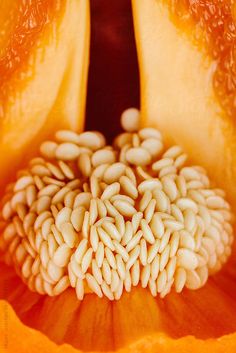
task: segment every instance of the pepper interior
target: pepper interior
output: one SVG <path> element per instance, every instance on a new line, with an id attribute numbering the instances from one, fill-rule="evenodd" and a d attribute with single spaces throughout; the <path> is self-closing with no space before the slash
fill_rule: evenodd
<path id="1" fill-rule="evenodd" d="M 129 294 L 125 293 L 118 302 L 111 302 L 104 298 L 100 299 L 89 293 L 82 302 L 78 301 L 73 290 L 68 290 L 59 297 L 52 298 L 46 297 L 30 292 L 16 275 L 13 269 L 1 263 L 1 298 L 5 299 L 11 304 L 20 320 L 26 325 L 44 333 L 53 341 L 59 344 L 68 343 L 84 351 L 95 350 L 106 351 L 122 347 L 148 335 L 160 332 L 169 335 L 173 338 L 179 338 L 189 335 L 202 339 L 215 338 L 235 332 L 236 322 L 236 303 L 235 299 L 236 288 L 235 279 L 236 273 L 234 255 L 222 271 L 208 280 L 207 284 L 201 289 L 197 291 L 191 291 L 185 290 L 181 295 L 172 293 L 164 299 L 153 298 L 148 291 L 138 287 Z M 89 129 L 98 127 L 110 137 L 117 133 L 119 126 L 119 116 L 122 110 L 130 105 L 138 105 L 138 90 L 139 92 L 137 61 L 133 34 L 133 23 L 130 4 L 124 1 L 117 2 L 116 15 L 111 16 L 112 9 L 105 2 L 91 1 L 91 7 L 92 31 L 91 36 L 91 69 L 89 77 L 86 124 Z M 50 117 L 46 119 L 48 130 L 41 126 L 34 125 L 35 120 L 30 121 L 27 131 L 36 127 L 37 132 L 32 149 L 26 148 L 28 152 L 24 155 L 18 151 L 11 154 L 11 148 L 8 160 L 2 156 L 2 184 L 6 185 L 14 176 L 15 170 L 20 166 L 25 165 L 27 160 L 34 154 L 39 143 L 58 129 L 53 118 L 56 112 L 60 114 L 60 105 L 50 112 Z M 36 20 L 43 26 L 50 11 L 42 1 L 35 16 Z M 117 67 L 117 73 L 126 72 L 112 76 L 106 74 L 107 62 L 110 66 L 113 75 L 112 67 Z M 6 64 L 3 59 L 0 64 L 8 78 L 13 74 L 10 69 L 6 71 Z M 100 48 L 102 42 L 107 58 L 112 57 L 105 62 L 96 44 Z M 16 66 L 27 57 L 28 51 L 24 50 L 20 60 L 15 62 Z M 109 30 L 101 31 L 100 17 L 107 25 Z M 2 97 L 10 91 L 3 79 L 3 86 Z M 8 143 L 3 143 L 1 153 L 7 152 Z M 12 129 L 12 135 L 8 134 L 14 142 L 15 135 L 19 132 Z M 103 92 L 110 92 L 110 96 L 97 93 L 100 91 L 98 81 Z M 78 122 L 71 122 L 72 128 L 80 129 Z M 29 40 L 33 46 L 35 39 L 33 33 Z M 125 35 L 118 30 L 126 27 Z M 65 97 L 65 93 L 60 90 L 60 98 Z M 11 31 L 11 25 L 7 24 L 6 31 Z M 111 90 L 111 86 L 116 87 L 117 91 Z M 124 63 L 122 56 L 129 62 Z M 106 63 L 102 71 L 100 66 Z M 4 128 L 2 134 L 6 132 L 8 128 Z M 127 91 L 123 91 L 123 87 L 127 87 Z M 67 116 L 63 111 L 63 119 Z M 27 49 L 30 43 L 25 43 Z M 62 126 L 68 124 L 63 121 Z M 93 42 L 93 33 L 96 38 Z M 121 49 L 116 50 L 119 44 Z M 104 16 L 99 15 L 100 10 Z M 118 31 L 119 35 L 113 35 Z M 98 32 L 96 25 L 100 28 Z"/>

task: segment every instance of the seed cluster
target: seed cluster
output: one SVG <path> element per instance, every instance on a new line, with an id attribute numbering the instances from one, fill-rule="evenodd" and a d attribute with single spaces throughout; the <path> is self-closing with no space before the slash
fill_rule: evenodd
<path id="1" fill-rule="evenodd" d="M 23 170 L 18 173 L 16 182 L 8 186 L 2 202 L 2 234 L 0 238 L 0 249 L 3 250 L 6 263 L 14 266 L 17 272 L 32 291 L 53 296 L 58 295 L 70 286 L 75 288 L 78 299 L 82 300 L 85 293 L 94 292 L 100 297 L 104 295 L 111 300 L 120 298 L 124 290 L 129 291 L 140 283 L 143 288 L 148 287 L 154 297 L 159 294 L 162 298 L 173 288 L 180 293 L 183 288 L 196 289 L 206 284 L 209 274 L 219 271 L 230 255 L 233 236 L 230 207 L 224 198 L 224 192 L 220 189 L 210 188 L 210 182 L 203 167 L 186 165 L 187 156 L 178 145 L 165 149 L 160 131 L 153 128 L 139 128 L 139 112 L 131 108 L 122 114 L 122 122 L 125 132 L 116 137 L 112 146 L 107 146 L 104 136 L 98 132 L 88 131 L 80 134 L 67 130 L 58 131 L 55 135 L 55 141 L 44 141 L 40 147 L 41 157 L 32 159 L 27 169 Z"/>

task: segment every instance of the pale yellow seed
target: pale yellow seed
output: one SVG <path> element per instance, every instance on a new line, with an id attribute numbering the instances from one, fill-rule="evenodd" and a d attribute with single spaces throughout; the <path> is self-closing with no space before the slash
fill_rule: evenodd
<path id="1" fill-rule="evenodd" d="M 121 125 L 124 130 L 128 132 L 133 132 L 138 130 L 139 126 L 140 117 L 140 113 L 138 109 L 134 108 L 129 108 L 129 109 L 124 110 L 121 116 Z"/>
<path id="2" fill-rule="evenodd" d="M 182 267 L 187 270 L 194 270 L 198 266 L 198 262 L 196 254 L 192 251 L 188 249 L 184 248 L 180 248 L 177 252 L 177 262 L 178 266 Z"/>
<path id="3" fill-rule="evenodd" d="M 137 212 L 135 208 L 132 205 L 125 201 L 121 200 L 117 200 L 114 202 L 114 206 L 118 211 L 120 213 L 124 216 L 127 217 L 131 217 Z"/>
<path id="4" fill-rule="evenodd" d="M 44 141 L 40 146 L 40 153 L 41 153 L 43 157 L 51 159 L 55 158 L 55 154 L 58 144 L 52 141 Z"/>
<path id="5" fill-rule="evenodd" d="M 56 265 L 60 267 L 64 267 L 68 264 L 70 256 L 71 256 L 71 251 L 70 247 L 67 246 L 69 245 L 63 244 L 59 246 L 55 252 L 53 257 L 53 261 Z"/>
<path id="6" fill-rule="evenodd" d="M 74 229 L 72 224 L 70 222 L 66 222 L 61 225 L 61 232 L 64 240 L 67 245 L 71 248 L 73 248 L 74 247 L 76 243 L 78 238 L 77 234 Z"/>
<path id="7" fill-rule="evenodd" d="M 125 193 L 132 198 L 135 199 L 138 197 L 138 191 L 136 187 L 132 181 L 126 176 L 121 176 L 121 178 L 119 180 L 121 186 Z"/>
<path id="8" fill-rule="evenodd" d="M 74 143 L 68 142 L 66 142 L 61 144 L 56 148 L 55 155 L 57 159 L 67 161 L 72 161 L 77 159 L 80 153 L 80 148 L 76 145 Z"/>
<path id="9" fill-rule="evenodd" d="M 141 147 L 132 147 L 134 148 L 130 148 L 126 153 L 126 158 L 129 163 L 138 166 L 143 166 L 148 165 L 151 161 L 151 156 L 149 152 L 145 149 Z"/>

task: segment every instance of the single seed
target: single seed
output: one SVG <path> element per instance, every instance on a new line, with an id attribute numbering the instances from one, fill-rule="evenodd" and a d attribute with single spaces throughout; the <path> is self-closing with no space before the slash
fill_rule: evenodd
<path id="1" fill-rule="evenodd" d="M 100 133 L 96 131 L 96 132 L 91 131 L 88 131 L 84 132 L 79 135 L 77 143 L 80 146 L 86 147 L 92 150 L 97 150 L 105 146 L 106 141 L 105 140 L 104 136 Z"/>
<path id="2" fill-rule="evenodd" d="M 69 245 L 63 244 L 59 246 L 55 252 L 53 257 L 53 261 L 56 265 L 60 267 L 64 267 L 68 264 L 71 253 L 71 251 L 70 247 L 67 246 Z"/>
<path id="3" fill-rule="evenodd" d="M 140 117 L 140 113 L 138 109 L 134 108 L 129 108 L 124 111 L 121 116 L 121 125 L 124 130 L 128 132 L 133 132 L 138 130 L 139 126 Z"/>
<path id="4" fill-rule="evenodd" d="M 127 202 L 122 200 L 116 200 L 114 203 L 115 208 L 124 216 L 129 217 L 131 217 L 137 212 L 135 208 Z"/>
<path id="5" fill-rule="evenodd" d="M 177 252 L 177 262 L 178 266 L 182 267 L 187 270 L 194 270 L 198 266 L 198 262 L 197 257 L 194 252 L 188 249 L 184 248 L 180 248 Z"/>
<path id="6" fill-rule="evenodd" d="M 143 166 L 148 165 L 151 161 L 151 156 L 149 152 L 145 149 L 141 147 L 132 147 L 134 148 L 130 148 L 126 153 L 126 158 L 129 163 L 138 166 Z"/>
<path id="7" fill-rule="evenodd" d="M 109 199 L 113 196 L 119 193 L 120 189 L 120 184 L 117 182 L 115 182 L 107 186 L 105 190 L 103 192 L 101 196 L 101 200 Z"/>
<path id="8" fill-rule="evenodd" d="M 144 128 L 140 130 L 139 131 L 139 135 L 142 140 L 144 140 L 149 138 L 153 138 L 161 140 L 162 138 L 161 134 L 157 129 L 153 128 Z"/>
<path id="9" fill-rule="evenodd" d="M 43 157 L 51 159 L 55 158 L 55 154 L 58 144 L 52 141 L 44 141 L 40 146 L 40 153 L 41 153 Z"/>
<path id="10" fill-rule="evenodd" d="M 111 184 L 118 180 L 125 172 L 125 168 L 126 168 L 124 164 L 119 162 L 113 164 L 106 169 L 104 174 L 103 177 L 104 181 L 108 184 Z"/>
<path id="11" fill-rule="evenodd" d="M 105 149 L 102 149 L 97 151 L 92 155 L 91 159 L 92 163 L 95 168 L 100 165 L 105 164 L 111 164 L 115 163 L 116 159 L 114 151 L 110 151 Z"/>
<path id="12" fill-rule="evenodd" d="M 153 138 L 147 138 L 142 142 L 141 147 L 145 148 L 148 151 L 152 157 L 152 158 L 156 158 L 161 152 L 163 149 L 163 145 L 161 141 L 157 139 Z"/>
<path id="13" fill-rule="evenodd" d="M 79 156 L 80 152 L 80 148 L 76 145 L 74 143 L 68 142 L 66 142 L 61 144 L 56 148 L 55 155 L 58 160 L 71 161 L 75 160 Z"/>
<path id="14" fill-rule="evenodd" d="M 149 190 L 150 191 L 152 191 L 156 189 L 162 189 L 162 185 L 160 181 L 160 180 L 153 178 L 151 179 L 145 180 L 139 184 L 138 188 L 139 192 L 140 193 L 142 194 Z"/>
<path id="15" fill-rule="evenodd" d="M 146 220 L 142 219 L 141 222 L 141 228 L 143 232 L 143 236 L 148 243 L 153 244 L 154 244 L 155 240 L 154 236 L 151 229 Z"/>
<path id="16" fill-rule="evenodd" d="M 64 240 L 67 245 L 71 248 L 73 248 L 75 246 L 77 239 L 77 235 L 74 229 L 72 224 L 70 222 L 66 222 L 61 225 L 61 232 Z"/>

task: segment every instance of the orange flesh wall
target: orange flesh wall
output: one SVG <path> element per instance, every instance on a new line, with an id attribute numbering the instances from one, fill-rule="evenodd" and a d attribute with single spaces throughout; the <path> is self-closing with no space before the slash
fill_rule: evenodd
<path id="1" fill-rule="evenodd" d="M 220 273 L 210 278 L 204 287 L 196 291 L 185 290 L 180 294 L 172 293 L 163 299 L 152 297 L 148 290 L 137 287 L 130 293 L 124 293 L 119 301 L 115 302 L 89 294 L 80 303 L 73 290 L 69 289 L 58 297 L 41 296 L 28 290 L 12 268 L 0 263 L 0 337 L 9 352 L 53 352 L 108 351 L 119 349 L 119 352 L 197 352 L 236 352 L 236 272 L 235 261 L 233 257 Z M 231 14 L 236 9 L 219 1 L 214 1 L 215 11 L 219 11 L 219 15 L 211 14 L 217 22 L 212 35 L 206 35 L 209 20 L 206 15 L 213 2 L 196 0 L 192 8 L 187 1 L 177 1 L 133 0 L 133 14 L 141 80 L 141 107 L 144 126 L 158 126 L 168 142 L 180 144 L 189 154 L 193 163 L 203 165 L 216 183 L 225 189 L 234 210 L 236 204 L 235 173 L 235 125 L 233 117 L 235 113 L 235 70 L 230 63 L 233 48 L 232 39 L 236 34 Z M 61 128 L 70 128 L 80 132 L 83 127 L 89 40 L 89 5 L 87 1 L 67 0 L 61 8 L 60 1 L 32 1 L 28 8 L 25 2 L 11 0 L 0 6 L 0 27 L 5 29 L 0 36 L 0 71 L 1 78 L 0 133 L 1 191 L 14 176 L 16 170 L 26 164 L 30 157 L 35 155 L 40 142 L 52 136 L 55 131 Z M 31 14 L 28 28 L 24 21 L 24 15 L 28 10 Z M 225 31 L 223 36 L 219 19 L 223 21 Z M 16 37 L 17 33 L 22 33 L 22 44 Z M 22 15 L 18 13 L 18 3 L 22 4 Z M 212 51 L 216 48 L 225 48 L 222 53 Z M 220 46 L 213 44 L 219 35 Z M 207 46 L 202 39 L 208 38 Z M 222 70 L 223 61 L 227 69 Z M 10 50 L 13 42 L 15 51 Z M 30 30 L 31 24 L 36 30 Z"/>

